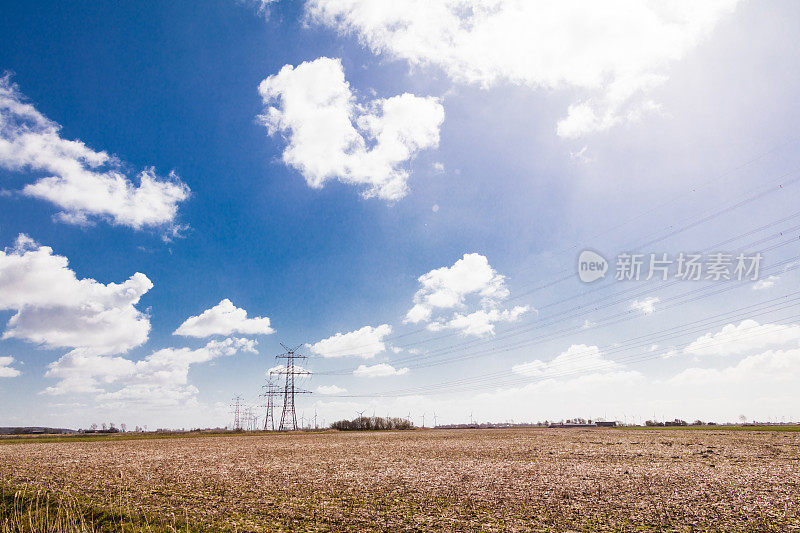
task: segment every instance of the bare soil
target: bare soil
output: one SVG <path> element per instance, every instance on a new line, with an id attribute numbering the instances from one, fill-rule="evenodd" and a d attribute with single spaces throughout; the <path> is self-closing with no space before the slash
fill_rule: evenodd
<path id="1" fill-rule="evenodd" d="M 705 430 L 700 431 L 585 429 L 495 429 L 491 430 L 423 430 L 400 432 L 285 434 L 79 442 L 35 442 L 0 446 L 0 483 L 69 492 L 95 505 L 126 507 L 165 516 L 185 516 L 198 525 L 237 530 L 470 531 L 656 530 L 661 531 L 800 531 L 800 433 Z"/>

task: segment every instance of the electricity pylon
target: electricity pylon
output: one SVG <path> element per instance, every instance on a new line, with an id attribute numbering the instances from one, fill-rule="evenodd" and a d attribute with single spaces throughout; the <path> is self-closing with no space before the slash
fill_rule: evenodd
<path id="1" fill-rule="evenodd" d="M 266 409 L 264 425 L 264 431 L 269 431 L 267 430 L 275 431 L 274 406 L 274 397 L 280 394 L 277 384 L 270 377 L 265 385 L 261 385 L 265 392 L 259 395 L 266 398 Z"/>
<path id="2" fill-rule="evenodd" d="M 231 404 L 232 410 L 234 417 L 233 429 L 236 430 L 242 429 L 241 424 L 240 412 L 242 399 L 240 396 L 235 396 L 233 399 L 234 404 Z"/>
<path id="3" fill-rule="evenodd" d="M 294 430 L 298 429 L 296 412 L 295 407 L 295 394 L 306 394 L 311 392 L 305 390 L 297 389 L 295 383 L 295 377 L 299 375 L 308 375 L 311 373 L 300 367 L 295 366 L 295 360 L 303 360 L 307 357 L 297 352 L 301 345 L 291 349 L 282 343 L 280 344 L 287 352 L 277 355 L 275 359 L 285 359 L 286 363 L 282 368 L 274 371 L 272 373 L 285 376 L 284 395 L 284 402 L 279 431 Z"/>
<path id="4" fill-rule="evenodd" d="M 249 431 L 254 430 L 256 425 L 256 416 L 252 406 L 247 406 L 244 410 L 244 417 L 246 424 L 246 429 Z"/>

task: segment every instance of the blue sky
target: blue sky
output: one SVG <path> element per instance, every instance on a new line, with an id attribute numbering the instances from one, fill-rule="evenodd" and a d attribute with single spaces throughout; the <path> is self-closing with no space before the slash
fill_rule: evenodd
<path id="1" fill-rule="evenodd" d="M 795 288 L 796 226 L 798 145 L 800 70 L 794 48 L 798 33 L 798 6 L 788 2 L 676 5 L 672 13 L 611 3 L 601 8 L 601 23 L 588 5 L 549 10 L 503 2 L 494 14 L 477 3 L 469 10 L 421 7 L 411 0 L 370 12 L 371 2 L 278 2 L 263 4 L 216 0 L 190 8 L 146 2 L 110 7 L 106 2 L 17 4 L 0 23 L 0 67 L 7 72 L 4 95 L 60 126 L 56 138 L 117 157 L 109 166 L 135 188 L 148 170 L 160 188 L 131 208 L 100 199 L 93 185 L 39 181 L 62 172 L 50 163 L 20 164 L 20 143 L 0 153 L 0 249 L 7 248 L 0 272 L 0 318 L 7 332 L 0 344 L 1 424 L 86 426 L 99 421 L 170 427 L 226 425 L 230 398 L 239 393 L 252 404 L 282 342 L 308 345 L 311 394 L 300 408 L 332 420 L 366 409 L 457 422 L 474 415 L 485 420 L 536 420 L 578 417 L 790 418 L 797 397 L 785 379 L 800 369 L 800 348 L 792 307 L 734 311 L 761 302 L 789 301 Z M 620 282 L 610 278 L 585 286 L 575 276 L 577 254 L 590 247 L 611 260 L 620 252 L 691 253 L 742 235 L 726 249 L 754 253 L 787 242 L 763 254 L 775 280 L 756 291 L 751 284 Z M 29 272 L 13 261 L 43 247 L 69 262 L 30 286 L 55 295 L 64 269 L 109 288 L 141 272 L 153 286 L 106 298 L 70 289 L 61 300 L 26 292 Z M 173 334 L 182 324 L 229 299 L 240 325 L 210 326 L 193 337 Z M 124 338 L 116 346 L 65 338 L 82 312 L 98 307 L 120 314 L 119 322 L 88 320 L 86 336 Z M 44 126 L 16 127 L 21 115 L 3 106 L 3 141 L 18 139 L 24 130 L 48 140 Z M 733 327 L 718 354 L 685 348 L 695 339 L 720 333 L 728 323 Z M 433 308 L 429 319 L 407 320 L 410 309 L 431 294 L 456 300 Z M 670 296 L 718 287 L 730 289 L 671 308 Z M 389 365 L 400 374 L 374 378 L 351 374 L 359 366 Z M 491 316 L 488 329 L 467 329 L 479 310 Z M 614 347 L 633 336 L 652 341 L 650 347 Z M 419 277 L 445 267 L 435 279 L 427 292 Z M 631 306 L 656 297 L 652 314 Z M 473 33 L 453 25 L 461 16 L 475 24 Z M 627 320 L 596 328 L 606 317 L 625 314 Z M 69 358 L 81 356 L 87 366 L 66 370 Z M 449 352 L 466 358 L 431 365 Z M 155 352 L 170 372 L 153 371 Z M 258 118 L 274 108 L 271 130 Z M 376 338 L 372 329 L 386 325 L 392 332 Z M 640 245 L 679 229 L 675 234 L 639 249 Z M 743 385 L 752 368 L 766 369 Z M 270 318 L 268 331 L 252 318 Z M 125 336 L 146 322 L 147 332 Z M 767 328 L 751 343 L 753 328 Z"/>

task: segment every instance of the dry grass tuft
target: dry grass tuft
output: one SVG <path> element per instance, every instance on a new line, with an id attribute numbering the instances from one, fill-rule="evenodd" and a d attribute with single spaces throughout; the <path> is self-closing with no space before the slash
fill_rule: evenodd
<path id="1" fill-rule="evenodd" d="M 48 492 L 38 490 L 32 493 L 22 490 L 13 491 L 13 497 L 10 491 L 3 491 L 3 499 L 0 505 L 0 516 L 3 520 L 0 524 L 0 533 L 20 532 L 62 533 L 67 532 L 92 532 L 96 530 L 86 520 L 81 508 L 74 497 L 63 494 L 56 495 Z"/>
<path id="2" fill-rule="evenodd" d="M 177 533 L 190 531 L 188 520 L 178 521 L 173 516 L 171 520 L 166 520 L 162 517 L 152 518 L 146 513 L 133 511 L 130 507 L 130 502 L 126 502 L 126 510 L 95 506 L 65 491 L 38 490 L 29 488 L 19 488 L 13 489 L 6 485 L 0 485 L 0 533 L 95 533 L 124 531 L 132 533 Z"/>

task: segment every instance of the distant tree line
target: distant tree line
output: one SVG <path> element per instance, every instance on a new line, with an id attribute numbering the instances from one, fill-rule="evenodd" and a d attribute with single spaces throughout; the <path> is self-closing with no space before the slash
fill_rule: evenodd
<path id="1" fill-rule="evenodd" d="M 351 420 L 342 420 L 335 422 L 330 425 L 331 429 L 343 431 L 368 431 L 391 430 L 405 430 L 414 429 L 414 424 L 407 419 L 391 417 L 365 417 L 361 416 Z"/>
<path id="2" fill-rule="evenodd" d="M 99 427 L 96 423 L 91 424 L 88 429 L 79 429 L 79 432 L 86 433 L 114 433 L 125 432 L 127 428 L 126 424 L 122 423 L 118 429 L 115 423 L 111 422 L 107 425 L 104 421 Z"/>
<path id="3" fill-rule="evenodd" d="M 645 423 L 646 426 L 670 427 L 683 426 L 694 426 L 713 425 L 717 425 L 712 422 L 706 423 L 700 420 L 696 420 L 690 424 L 684 420 L 680 419 L 674 419 L 676 420 L 662 422 L 658 421 L 648 420 Z"/>
<path id="4" fill-rule="evenodd" d="M 0 435 L 21 435 L 44 434 L 60 434 L 75 433 L 75 430 L 62 428 L 36 427 L 0 427 Z"/>

